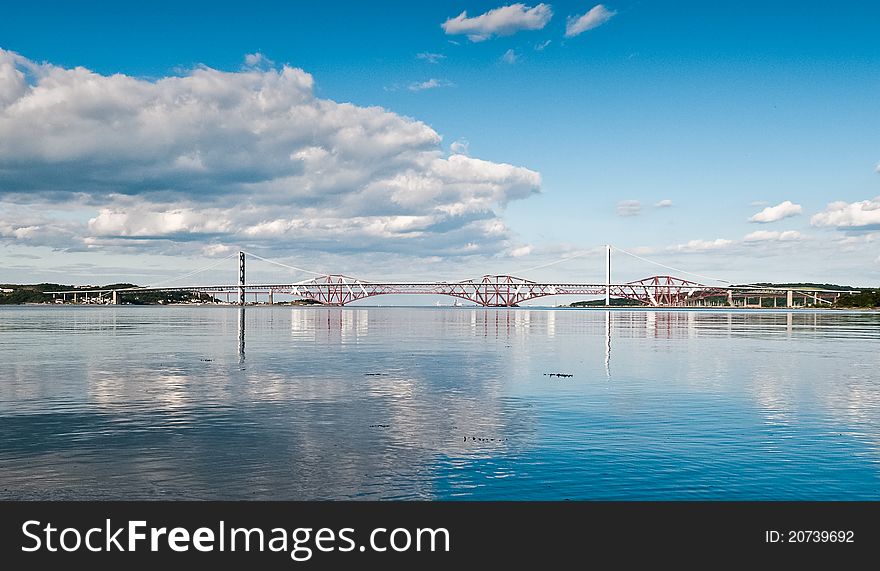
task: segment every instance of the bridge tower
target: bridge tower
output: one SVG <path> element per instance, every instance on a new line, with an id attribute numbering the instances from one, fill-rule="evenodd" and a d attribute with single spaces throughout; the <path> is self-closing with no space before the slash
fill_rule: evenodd
<path id="1" fill-rule="evenodd" d="M 238 290 L 239 296 L 238 305 L 245 306 L 245 254 L 242 250 L 239 253 L 239 286 Z"/>
<path id="2" fill-rule="evenodd" d="M 605 296 L 605 307 L 610 306 L 610 298 L 611 276 L 611 248 L 610 244 L 606 244 L 606 273 Z"/>

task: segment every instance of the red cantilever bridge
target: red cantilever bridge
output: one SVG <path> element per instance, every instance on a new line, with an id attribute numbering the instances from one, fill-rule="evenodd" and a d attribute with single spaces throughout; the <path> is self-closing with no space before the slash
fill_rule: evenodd
<path id="1" fill-rule="evenodd" d="M 324 305 L 339 306 L 374 296 L 416 294 L 443 295 L 463 299 L 485 307 L 515 307 L 528 300 L 555 295 L 576 295 L 585 296 L 606 295 L 606 284 L 570 283 L 543 283 L 531 281 L 508 275 L 488 275 L 481 278 L 455 282 L 370 282 L 342 275 L 329 275 L 294 284 L 256 285 L 245 285 L 246 293 L 287 294 L 300 298 L 313 300 Z M 610 297 L 631 299 L 650 306 L 662 306 L 683 305 L 686 301 L 715 296 L 726 296 L 726 291 L 670 276 L 657 276 L 624 284 L 610 284 Z M 226 285 L 198 289 L 207 293 L 221 293 L 231 291 Z M 240 286 L 235 286 L 235 292 L 239 293 Z"/>
<path id="2" fill-rule="evenodd" d="M 66 302 L 71 294 L 73 302 L 88 300 L 90 295 L 106 302 L 119 303 L 124 295 L 140 292 L 190 292 L 235 295 L 240 305 L 245 305 L 247 294 L 265 295 L 271 304 L 276 294 L 311 300 L 327 306 L 342 306 L 359 300 L 382 295 L 443 295 L 463 299 L 485 307 L 515 307 L 528 300 L 555 295 L 604 296 L 608 306 L 611 298 L 628 299 L 650 307 L 668 307 L 698 305 L 709 298 L 726 298 L 726 305 L 749 307 L 749 300 L 756 300 L 759 308 L 764 298 L 772 298 L 774 307 L 779 297 L 783 298 L 782 307 L 795 307 L 795 297 L 805 305 L 831 304 L 840 291 L 803 288 L 788 288 L 757 286 L 711 286 L 667 275 L 656 276 L 625 283 L 611 283 L 610 245 L 607 250 L 605 283 L 538 282 L 507 275 L 487 275 L 482 278 L 451 282 L 443 281 L 369 281 L 338 274 L 321 274 L 312 279 L 291 283 L 248 284 L 245 279 L 245 252 L 239 252 L 239 279 L 237 284 L 163 287 L 140 287 L 120 289 L 85 289 L 49 292 Z"/>

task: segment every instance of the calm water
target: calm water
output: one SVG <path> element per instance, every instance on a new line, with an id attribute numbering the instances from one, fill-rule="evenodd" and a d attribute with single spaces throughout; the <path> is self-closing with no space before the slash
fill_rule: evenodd
<path id="1" fill-rule="evenodd" d="M 865 313 L 549 310 L 545 309 L 381 308 L 67 307 L 0 307 L 0 498 L 436 499 L 879 499 L 880 487 L 880 314 Z"/>

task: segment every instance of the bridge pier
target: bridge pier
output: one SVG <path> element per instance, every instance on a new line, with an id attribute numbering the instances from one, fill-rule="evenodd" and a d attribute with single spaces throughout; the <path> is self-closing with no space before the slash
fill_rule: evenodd
<path id="1" fill-rule="evenodd" d="M 786 303 L 786 307 L 791 308 L 794 306 L 793 299 L 793 293 L 792 289 L 787 291 Z"/>
<path id="2" fill-rule="evenodd" d="M 111 302 L 114 306 L 119 304 L 119 293 L 116 289 L 112 291 L 112 297 Z"/>

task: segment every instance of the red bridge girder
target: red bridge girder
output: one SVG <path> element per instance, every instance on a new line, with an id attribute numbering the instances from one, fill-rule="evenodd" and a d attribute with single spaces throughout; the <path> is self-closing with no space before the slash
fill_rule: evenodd
<path id="1" fill-rule="evenodd" d="M 654 276 L 615 287 L 612 287 L 611 296 L 634 300 L 648 306 L 674 306 L 681 305 L 685 302 L 715 296 L 726 295 L 726 290 L 715 288 L 694 282 L 667 275 L 668 276 Z"/>
<path id="2" fill-rule="evenodd" d="M 487 307 L 515 307 L 527 300 L 554 295 L 605 295 L 605 286 L 595 284 L 563 284 L 539 283 L 507 275 L 486 275 L 479 279 L 456 282 L 410 282 L 384 283 L 368 282 L 342 275 L 328 275 L 289 286 L 272 288 L 275 293 L 285 293 L 316 301 L 325 305 L 341 306 L 358 300 L 380 295 L 399 294 L 423 294 L 452 296 Z M 680 305 L 685 301 L 726 294 L 723 290 L 670 276 L 654 276 L 646 279 L 611 286 L 611 297 L 631 299 L 648 306 Z"/>

